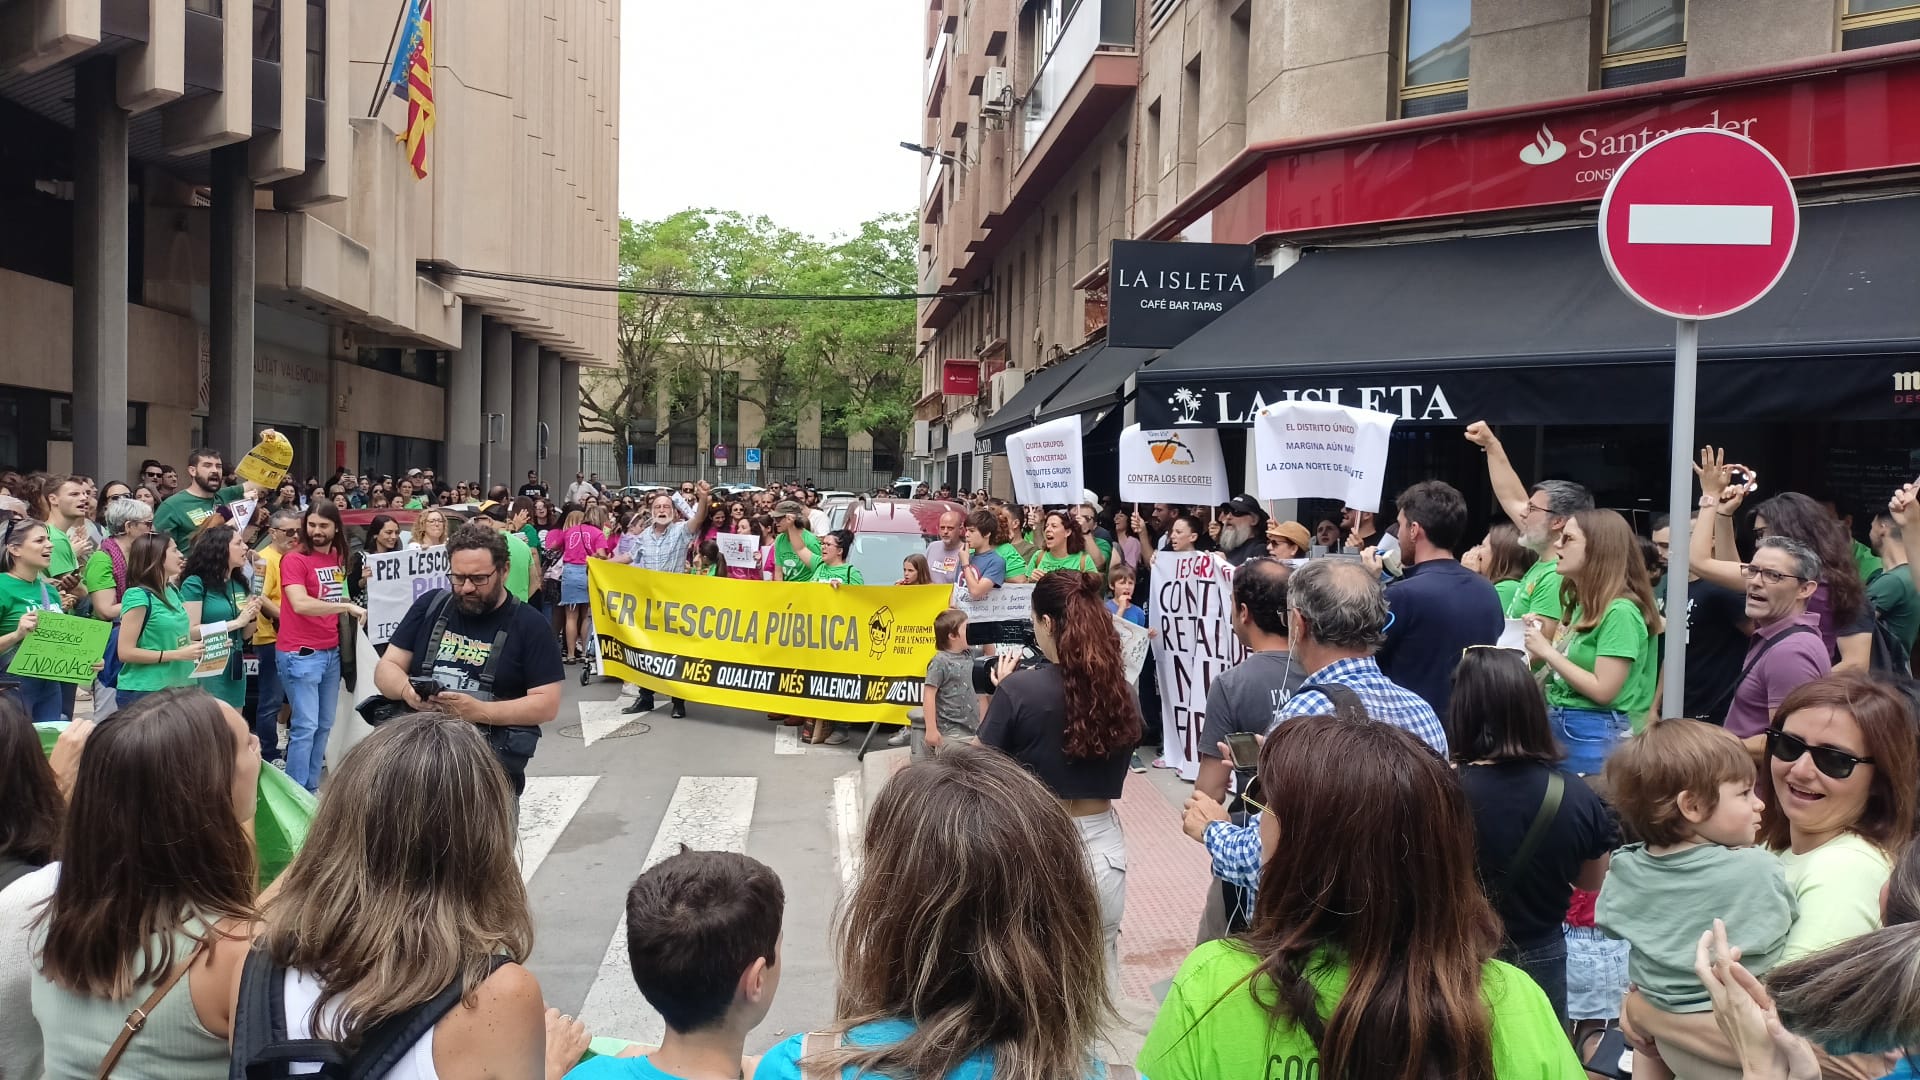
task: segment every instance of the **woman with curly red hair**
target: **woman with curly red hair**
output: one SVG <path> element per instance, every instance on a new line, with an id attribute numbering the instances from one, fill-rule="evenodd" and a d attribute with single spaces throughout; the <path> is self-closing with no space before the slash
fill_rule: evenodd
<path id="1" fill-rule="evenodd" d="M 1112 802 L 1121 796 L 1130 758 L 1144 730 L 1137 698 L 1126 677 L 1117 634 L 1105 606 L 1100 575 L 1070 570 L 1053 570 L 1036 584 L 1031 605 L 1035 644 L 1049 663 L 1021 668 L 1018 653 L 1001 655 L 995 674 L 996 688 L 977 740 L 1008 753 L 1045 784 L 1073 818 L 1099 894 L 1109 978 L 1117 976 L 1117 939 L 1125 903 L 1126 845 Z"/>

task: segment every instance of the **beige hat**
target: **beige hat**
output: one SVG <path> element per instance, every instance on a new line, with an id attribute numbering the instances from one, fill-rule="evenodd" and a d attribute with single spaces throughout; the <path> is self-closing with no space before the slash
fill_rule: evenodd
<path id="1" fill-rule="evenodd" d="M 1312 540 L 1309 532 L 1300 522 L 1290 520 L 1282 522 L 1270 522 L 1265 532 L 1268 540 L 1285 539 L 1293 543 L 1303 555 L 1312 547 Z"/>

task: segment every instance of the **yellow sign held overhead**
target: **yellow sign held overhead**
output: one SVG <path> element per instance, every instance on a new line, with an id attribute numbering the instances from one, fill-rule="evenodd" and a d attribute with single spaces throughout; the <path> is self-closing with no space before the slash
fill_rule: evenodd
<path id="1" fill-rule="evenodd" d="M 277 488 L 290 469 L 293 461 L 293 447 L 279 432 L 268 430 L 261 441 L 248 452 L 234 471 L 242 481 L 251 482 L 269 491 Z"/>

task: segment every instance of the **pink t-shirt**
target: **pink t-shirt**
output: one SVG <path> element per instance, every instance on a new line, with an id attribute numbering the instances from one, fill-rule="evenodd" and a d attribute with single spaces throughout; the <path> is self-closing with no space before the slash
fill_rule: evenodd
<path id="1" fill-rule="evenodd" d="M 340 557 L 330 552 L 306 553 L 295 551 L 287 554 L 281 559 L 280 576 L 282 591 L 291 586 L 301 586 L 311 598 L 330 602 L 344 602 L 348 600 L 345 571 Z M 303 647 L 318 650 L 332 650 L 341 647 L 338 615 L 311 616 L 301 615 L 288 603 L 283 602 L 276 646 L 280 652 L 293 652 Z"/>
<path id="2" fill-rule="evenodd" d="M 567 564 L 584 564 L 590 556 L 604 555 L 609 548 L 607 535 L 596 527 L 586 524 L 582 524 L 569 528 L 548 532 L 545 543 L 547 548 L 561 550 L 563 562 Z"/>

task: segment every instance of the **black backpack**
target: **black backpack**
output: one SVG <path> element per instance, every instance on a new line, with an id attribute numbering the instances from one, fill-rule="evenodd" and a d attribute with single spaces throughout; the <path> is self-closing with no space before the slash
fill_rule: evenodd
<path id="1" fill-rule="evenodd" d="M 321 1068 L 316 1075 L 333 1080 L 379 1080 L 410 1052 L 412 1046 L 460 1002 L 462 995 L 459 979 L 431 999 L 369 1028 L 352 1052 L 339 1042 L 320 1038 L 292 1039 L 288 1036 L 284 990 L 287 969 L 271 960 L 264 949 L 257 947 L 246 958 L 234 1017 L 229 1080 L 272 1080 L 289 1076 L 292 1063 L 317 1063 Z M 494 956 L 488 974 L 509 960 L 504 956 Z"/>

